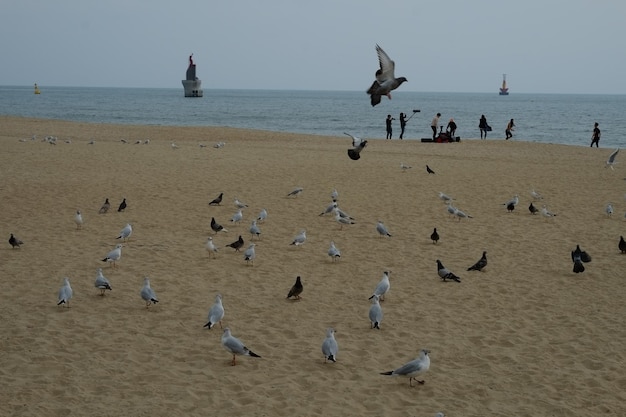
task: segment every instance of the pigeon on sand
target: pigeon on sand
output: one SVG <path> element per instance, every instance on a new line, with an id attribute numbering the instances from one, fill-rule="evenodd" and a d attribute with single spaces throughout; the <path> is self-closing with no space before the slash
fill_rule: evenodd
<path id="1" fill-rule="evenodd" d="M 434 172 L 427 164 L 426 166 L 426 170 L 428 174 L 435 174 L 435 170 Z"/>
<path id="2" fill-rule="evenodd" d="M 20 248 L 21 245 L 25 243 L 11 233 L 8 241 L 11 245 L 13 249 L 18 248 Z"/>
<path id="3" fill-rule="evenodd" d="M 430 234 L 430 239 L 432 240 L 434 244 L 437 244 L 440 237 L 437 231 L 437 228 L 434 228 L 434 229 L 431 235 Z"/>
<path id="4" fill-rule="evenodd" d="M 425 380 L 419 380 L 417 377 L 427 372 L 430 366 L 430 359 L 429 355 L 430 351 L 426 349 L 422 349 L 419 354 L 418 358 L 411 361 L 394 370 L 386 372 L 382 372 L 381 375 L 397 376 L 409 378 L 409 383 L 411 387 L 413 379 L 419 383 L 417 384 L 424 384 Z"/>
<path id="5" fill-rule="evenodd" d="M 208 317 L 207 322 L 203 327 L 208 327 L 210 330 L 216 323 L 220 323 L 220 328 L 222 328 L 222 320 L 224 316 L 225 311 L 222 302 L 222 295 L 217 293 L 214 303 L 211 307 L 208 313 Z"/>
<path id="6" fill-rule="evenodd" d="M 457 276 L 449 270 L 448 269 L 444 267 L 440 260 L 437 260 L 437 271 L 439 276 L 444 282 L 448 280 L 452 280 L 460 283 L 461 281 L 460 277 Z"/>
<path id="7" fill-rule="evenodd" d="M 581 259 L 581 256 L 579 252 L 573 251 L 571 252 L 571 256 L 573 263 L 573 272 L 576 273 L 581 273 L 585 271 L 585 268 Z"/>
<path id="8" fill-rule="evenodd" d="M 238 240 L 235 241 L 227 245 L 226 246 L 226 247 L 230 247 L 234 249 L 238 252 L 239 252 L 240 248 L 243 247 L 244 243 L 244 241 L 241 235 L 240 234 Z"/>
<path id="9" fill-rule="evenodd" d="M 112 290 L 112 288 L 107 278 L 105 277 L 104 276 L 102 272 L 102 268 L 98 268 L 94 285 L 95 287 L 96 288 L 100 290 L 100 296 L 104 296 L 106 290 Z"/>
<path id="10" fill-rule="evenodd" d="M 99 210 L 99 214 L 103 214 L 107 213 L 110 207 L 110 203 L 107 197 L 105 200 L 105 201 Z"/>
<path id="11" fill-rule="evenodd" d="M 530 213 L 533 215 L 537 213 L 539 210 L 534 206 L 532 202 L 531 202 L 528 208 Z"/>
<path id="12" fill-rule="evenodd" d="M 622 254 L 625 254 L 626 252 L 626 241 L 623 236 L 620 236 L 620 240 L 618 244 L 618 248 Z"/>
<path id="13" fill-rule="evenodd" d="M 224 328 L 223 334 L 221 339 L 221 343 L 224 348 L 233 355 L 231 363 L 232 367 L 236 365 L 236 355 L 250 356 L 260 358 L 260 356 L 249 349 L 236 337 L 232 336 L 230 328 Z"/>
<path id="14" fill-rule="evenodd" d="M 378 56 L 380 68 L 375 72 L 376 79 L 375 80 L 367 91 L 370 96 L 372 106 L 375 106 L 381 102 L 381 96 L 385 95 L 391 100 L 391 92 L 399 87 L 402 83 L 407 81 L 406 77 L 395 77 L 395 64 L 380 46 L 376 44 L 376 51 Z"/>
<path id="15" fill-rule="evenodd" d="M 220 205 L 222 201 L 223 197 L 223 193 L 220 193 L 219 195 L 210 202 L 209 201 L 209 205 Z"/>
<path id="16" fill-rule="evenodd" d="M 328 361 L 336 362 L 337 358 L 338 349 L 338 345 L 334 335 L 336 331 L 332 328 L 328 328 L 326 331 L 326 337 L 323 342 L 321 347 L 324 358 L 325 363 Z"/>
<path id="17" fill-rule="evenodd" d="M 155 292 L 151 287 L 149 277 L 144 277 L 144 284 L 140 292 L 140 297 L 144 300 L 146 304 L 146 309 L 153 303 L 155 304 L 159 302 Z"/>
<path id="18" fill-rule="evenodd" d="M 210 225 L 211 229 L 216 233 L 221 232 L 219 231 L 227 232 L 227 228 L 226 230 L 221 224 L 217 223 L 217 222 L 214 217 L 212 217 Z"/>
<path id="19" fill-rule="evenodd" d="M 287 298 L 288 299 L 292 297 L 293 297 L 297 300 L 301 299 L 300 295 L 303 291 L 303 285 L 301 281 L 301 277 L 297 276 L 295 282 L 288 293 Z"/>
<path id="20" fill-rule="evenodd" d="M 123 200 L 120 204 L 117 211 L 120 212 L 124 211 L 127 207 L 126 199 L 124 197 Z"/>
<path id="21" fill-rule="evenodd" d="M 69 308 L 69 302 L 73 295 L 73 291 L 70 285 L 69 278 L 65 277 L 62 285 L 58 292 L 58 300 L 57 305 L 63 304 Z"/>
<path id="22" fill-rule="evenodd" d="M 487 266 L 487 262 L 486 251 L 483 251 L 482 256 L 476 263 L 467 269 L 467 271 L 471 271 L 473 270 L 480 271 Z"/>

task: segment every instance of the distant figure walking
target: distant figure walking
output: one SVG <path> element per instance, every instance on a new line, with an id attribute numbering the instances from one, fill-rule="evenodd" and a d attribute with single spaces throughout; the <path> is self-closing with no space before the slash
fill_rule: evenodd
<path id="1" fill-rule="evenodd" d="M 387 116 L 386 123 L 386 139 L 392 139 L 392 121 L 395 120 L 390 114 Z"/>
<path id="2" fill-rule="evenodd" d="M 437 113 L 435 117 L 432 119 L 431 124 L 431 128 L 433 131 L 433 140 L 435 140 L 436 139 L 439 122 L 439 118 L 441 117 L 441 113 Z"/>
<path id="3" fill-rule="evenodd" d="M 510 139 L 513 135 L 512 136 L 512 131 L 513 131 L 515 126 L 514 121 L 514 119 L 510 119 L 506 127 L 505 133 L 506 135 L 506 140 Z"/>
<path id="4" fill-rule="evenodd" d="M 487 137 L 487 133 L 490 129 L 491 130 L 487 122 L 485 115 L 481 115 L 480 121 L 479 122 L 479 126 L 481 137 L 482 140 L 484 134 L 484 139 L 488 138 Z"/>
<path id="5" fill-rule="evenodd" d="M 449 122 L 446 129 L 451 139 L 453 139 L 455 138 L 455 134 L 457 127 L 457 126 L 453 118 L 450 118 Z"/>
<path id="6" fill-rule="evenodd" d="M 594 127 L 591 139 L 592 139 L 590 147 L 594 147 L 593 146 L 595 142 L 596 147 L 599 147 L 599 141 L 601 136 L 601 132 L 599 128 L 599 123 L 595 122 Z"/>
<path id="7" fill-rule="evenodd" d="M 407 121 L 406 116 L 405 114 L 401 112 L 399 118 L 401 130 L 401 132 L 399 137 L 402 141 Z"/>

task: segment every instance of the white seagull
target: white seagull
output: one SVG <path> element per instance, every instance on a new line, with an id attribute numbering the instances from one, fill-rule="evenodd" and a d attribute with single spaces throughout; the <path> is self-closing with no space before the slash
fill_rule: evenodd
<path id="1" fill-rule="evenodd" d="M 371 324 L 371 328 L 380 329 L 380 323 L 383 317 L 383 312 L 379 302 L 379 296 L 374 294 L 371 298 L 371 305 L 369 311 L 369 317 Z"/>
<path id="2" fill-rule="evenodd" d="M 326 331 L 326 337 L 323 342 L 321 347 L 324 358 L 325 364 L 329 360 L 333 362 L 336 362 L 338 350 L 338 345 L 336 340 L 334 336 L 335 332 L 334 328 L 328 328 Z"/>
<path id="3" fill-rule="evenodd" d="M 250 227 L 249 230 L 253 238 L 256 235 L 259 240 L 260 238 L 261 231 L 260 229 L 257 225 L 257 221 L 253 219 Z"/>
<path id="4" fill-rule="evenodd" d="M 352 139 L 352 146 L 355 147 L 359 146 L 361 144 L 362 140 L 361 138 L 348 133 L 344 132 L 344 134 L 350 136 Z"/>
<path id="5" fill-rule="evenodd" d="M 382 279 L 380 280 L 375 289 L 372 296 L 368 298 L 371 299 L 378 295 L 380 301 L 384 301 L 385 294 L 389 291 L 390 287 L 390 283 L 389 278 L 390 271 L 384 271 Z"/>
<path id="6" fill-rule="evenodd" d="M 159 302 L 158 298 L 157 298 L 156 294 L 150 285 L 150 281 L 149 277 L 144 277 L 144 283 L 143 287 L 140 292 L 141 297 L 146 303 L 146 309 L 153 303 L 155 304 Z"/>
<path id="7" fill-rule="evenodd" d="M 388 231 L 386 227 L 383 223 L 382 221 L 378 220 L 377 222 L 376 229 L 379 234 L 379 235 L 384 237 L 386 236 L 390 237 L 392 236 Z"/>
<path id="8" fill-rule="evenodd" d="M 344 224 L 350 225 L 355 223 L 348 217 L 346 217 L 342 216 L 340 211 L 336 206 L 334 210 L 335 214 L 335 221 L 340 224 L 342 230 L 342 228 Z"/>
<path id="9" fill-rule="evenodd" d="M 453 198 L 446 194 L 442 192 L 439 192 L 439 197 L 443 202 L 447 203 L 455 199 L 453 199 Z"/>
<path id="10" fill-rule="evenodd" d="M 222 298 L 221 294 L 217 294 L 214 303 L 211 307 L 208 313 L 208 322 L 202 327 L 208 327 L 210 330 L 216 323 L 220 323 L 220 328 L 222 328 L 222 320 L 224 316 L 224 308 L 222 302 Z"/>
<path id="11" fill-rule="evenodd" d="M 115 239 L 121 239 L 125 242 L 129 239 L 133 231 L 132 227 L 130 223 L 129 223 L 125 225 L 125 226 L 120 232 L 117 238 Z"/>
<path id="12" fill-rule="evenodd" d="M 251 243 L 244 253 L 244 259 L 246 262 L 246 264 L 251 263 L 253 266 L 253 262 L 256 256 L 255 249 L 255 243 Z"/>
<path id="13" fill-rule="evenodd" d="M 260 356 L 248 349 L 240 340 L 233 336 L 232 336 L 230 328 L 225 328 L 221 340 L 221 345 L 234 356 L 231 362 L 232 367 L 236 365 L 236 355 L 241 355 L 255 357 L 260 358 Z"/>
<path id="14" fill-rule="evenodd" d="M 430 359 L 429 355 L 430 351 L 426 349 L 422 349 L 420 352 L 419 357 L 409 362 L 394 370 L 381 373 L 383 375 L 407 377 L 411 387 L 414 378 L 419 384 L 424 384 L 424 380 L 418 380 L 417 377 L 427 372 L 430 366 Z"/>
<path id="15" fill-rule="evenodd" d="M 215 258 L 218 251 L 218 249 L 213 242 L 213 238 L 209 236 L 205 245 L 206 249 L 207 250 L 209 254 L 209 258 L 211 257 L 211 253 L 213 253 L 213 257 Z"/>
<path id="16" fill-rule="evenodd" d="M 77 210 L 74 217 L 74 222 L 76 223 L 77 227 L 77 229 L 81 229 L 83 224 L 83 218 L 81 213 L 80 210 Z"/>
<path id="17" fill-rule="evenodd" d="M 299 234 L 295 236 L 291 243 L 291 245 L 299 246 L 304 244 L 305 243 L 307 238 L 306 234 L 306 230 L 302 229 Z"/>
<path id="18" fill-rule="evenodd" d="M 232 216 L 231 221 L 232 223 L 236 223 L 240 222 L 243 218 L 243 214 L 241 209 L 240 209 Z"/>
<path id="19" fill-rule="evenodd" d="M 543 205 L 541 210 L 540 211 L 543 217 L 550 218 L 556 216 L 556 214 L 551 212 L 547 209 L 546 205 Z"/>
<path id="20" fill-rule="evenodd" d="M 248 205 L 247 205 L 236 198 L 235 197 L 234 203 L 237 208 L 242 209 L 248 207 Z"/>
<path id="21" fill-rule="evenodd" d="M 337 258 L 341 257 L 341 253 L 340 251 L 335 245 L 334 241 L 330 241 L 330 246 L 327 253 L 328 253 L 328 255 L 333 261 L 334 262 Z"/>
<path id="22" fill-rule="evenodd" d="M 98 268 L 96 277 L 94 285 L 95 287 L 96 288 L 100 290 L 100 296 L 104 296 L 106 290 L 112 290 L 112 288 L 107 278 L 105 277 L 104 276 L 102 272 L 102 268 Z"/>
<path id="23" fill-rule="evenodd" d="M 538 200 L 542 200 L 543 198 L 543 196 L 538 192 L 533 189 L 532 189 L 530 193 L 532 198 L 536 201 Z"/>
<path id="24" fill-rule="evenodd" d="M 72 297 L 73 295 L 73 291 L 70 285 L 70 283 L 69 278 L 65 277 L 62 285 L 58 292 L 58 300 L 57 305 L 65 304 L 65 306 L 69 308 L 69 301 Z"/>
<path id="25" fill-rule="evenodd" d="M 611 167 L 609 168 L 614 169 L 613 166 L 616 162 L 615 159 L 619 151 L 619 148 L 612 152 L 606 162 L 606 167 Z"/>
<path id="26" fill-rule="evenodd" d="M 266 209 L 262 209 L 257 217 L 257 220 L 262 222 L 265 221 L 268 215 L 267 211 Z"/>
<path id="27" fill-rule="evenodd" d="M 114 249 L 108 253 L 104 259 L 101 260 L 104 262 L 108 262 L 114 267 L 116 267 L 116 262 L 120 260 L 121 258 L 121 248 L 124 246 L 121 244 L 117 244 L 115 248 L 116 249 Z"/>

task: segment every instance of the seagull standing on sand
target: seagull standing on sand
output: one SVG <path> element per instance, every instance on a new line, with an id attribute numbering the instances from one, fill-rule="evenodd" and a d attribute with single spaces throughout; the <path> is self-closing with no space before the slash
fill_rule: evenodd
<path id="1" fill-rule="evenodd" d="M 115 269 L 116 265 L 116 262 L 120 260 L 121 258 L 121 248 L 124 246 L 121 244 L 117 244 L 115 248 L 108 253 L 104 259 L 101 260 L 104 262 L 109 262 Z"/>
<path id="2" fill-rule="evenodd" d="M 74 217 L 74 222 L 76 223 L 77 227 L 77 229 L 81 229 L 83 224 L 83 218 L 81 213 L 80 210 L 77 210 Z"/>
<path id="3" fill-rule="evenodd" d="M 533 189 L 532 189 L 530 193 L 532 198 L 536 201 L 544 199 L 543 198 L 543 196 L 538 192 Z"/>
<path id="4" fill-rule="evenodd" d="M 236 198 L 235 198 L 234 202 L 235 206 L 239 209 L 247 208 L 249 206 L 247 205 Z"/>
<path id="5" fill-rule="evenodd" d="M 385 95 L 391 100 L 391 92 L 400 86 L 402 83 L 408 80 L 404 77 L 395 78 L 395 64 L 380 46 L 376 44 L 376 50 L 379 60 L 379 64 L 380 68 L 375 73 L 376 78 L 375 80 L 367 91 L 370 96 L 372 106 L 375 106 L 381 102 L 381 96 Z"/>
<path id="6" fill-rule="evenodd" d="M 297 276 L 295 282 L 288 293 L 287 297 L 286 298 L 288 299 L 292 297 L 293 297 L 297 300 L 301 299 L 300 295 L 303 291 L 303 285 L 301 281 L 301 277 Z"/>
<path id="7" fill-rule="evenodd" d="M 440 260 L 436 260 L 437 264 L 437 271 L 439 276 L 444 282 L 448 280 L 452 280 L 460 283 L 461 281 L 460 277 L 457 276 L 449 270 L 443 266 L 443 265 Z"/>
<path id="8" fill-rule="evenodd" d="M 383 317 L 383 312 L 379 302 L 379 296 L 374 294 L 371 298 L 371 305 L 369 311 L 369 317 L 371 324 L 371 328 L 375 328 L 380 330 L 380 323 Z"/>
<path id="9" fill-rule="evenodd" d="M 543 216 L 547 218 L 551 218 L 556 216 L 557 215 L 551 212 L 547 209 L 546 205 L 543 205 L 541 210 L 540 211 L 542 215 Z"/>
<path id="10" fill-rule="evenodd" d="M 319 214 L 319 216 L 323 216 L 323 215 L 331 213 L 334 209 L 338 207 L 337 203 L 334 199 L 325 209 L 324 211 Z"/>
<path id="11" fill-rule="evenodd" d="M 146 309 L 153 303 L 155 304 L 159 302 L 158 298 L 157 298 L 156 294 L 150 285 L 150 281 L 149 277 L 144 277 L 144 284 L 140 292 L 141 297 L 146 303 Z"/>
<path id="12" fill-rule="evenodd" d="M 243 216 L 242 209 L 240 209 L 232 216 L 231 221 L 232 223 L 236 223 L 240 222 L 243 218 Z"/>
<path id="13" fill-rule="evenodd" d="M 385 294 L 390 290 L 390 284 L 389 277 L 390 271 L 384 271 L 382 279 L 380 280 L 371 297 L 369 297 L 370 301 L 373 297 L 378 296 L 380 301 L 384 301 Z"/>
<path id="14" fill-rule="evenodd" d="M 129 222 L 120 232 L 117 238 L 115 239 L 121 239 L 125 242 L 129 239 L 132 234 L 133 230 L 131 225 Z"/>
<path id="15" fill-rule="evenodd" d="M 410 386 L 412 386 L 412 381 L 415 380 L 420 384 L 424 384 L 425 380 L 418 380 L 417 377 L 427 372 L 430 366 L 430 359 L 429 355 L 430 351 L 426 349 L 422 349 L 420 352 L 419 357 L 411 361 L 392 371 L 384 372 L 380 375 L 398 376 L 410 378 L 409 379 Z"/>
<path id="16" fill-rule="evenodd" d="M 70 283 L 69 278 L 65 277 L 63 283 L 63 284 L 59 290 L 58 295 L 58 300 L 57 305 L 65 304 L 65 306 L 69 308 L 69 301 L 72 297 L 73 295 L 73 291 L 70 285 Z"/>
<path id="17" fill-rule="evenodd" d="M 353 222 L 349 217 L 345 217 L 341 215 L 341 213 L 337 207 L 336 206 L 334 210 L 335 214 L 335 221 L 340 224 L 340 229 L 342 229 L 343 225 L 349 225 L 354 224 L 354 220 Z"/>
<path id="18" fill-rule="evenodd" d="M 388 231 L 386 227 L 381 220 L 378 220 L 377 222 L 376 229 L 380 236 L 385 237 L 390 237 L 392 236 Z"/>
<path id="19" fill-rule="evenodd" d="M 249 247 L 245 250 L 244 255 L 244 259 L 246 262 L 246 264 L 250 264 L 249 263 L 253 265 L 254 260 L 256 256 L 255 247 L 256 243 L 250 243 Z"/>
<path id="20" fill-rule="evenodd" d="M 222 328 L 222 320 L 224 316 L 225 311 L 222 302 L 222 298 L 221 294 L 217 294 L 214 303 L 211 307 L 208 314 L 208 322 L 202 327 L 208 327 L 210 330 L 216 323 L 220 323 L 220 328 Z"/>
<path id="21" fill-rule="evenodd" d="M 326 337 L 323 342 L 321 347 L 324 358 L 324 364 L 328 361 L 336 362 L 338 350 L 338 345 L 334 335 L 336 331 L 332 328 L 328 328 L 326 331 Z"/>
<path id="22" fill-rule="evenodd" d="M 475 271 L 480 271 L 487 266 L 487 262 L 486 251 L 483 251 L 482 256 L 476 263 L 467 269 L 468 271 L 477 270 Z"/>
<path id="23" fill-rule="evenodd" d="M 11 245 L 13 249 L 17 248 L 21 248 L 20 247 L 24 242 L 20 240 L 20 239 L 16 237 L 11 233 L 8 241 Z"/>
<path id="24" fill-rule="evenodd" d="M 452 198 L 452 197 L 442 192 L 439 192 L 439 197 L 444 203 L 448 203 L 455 199 Z"/>
<path id="25" fill-rule="evenodd" d="M 224 348 L 233 355 L 231 363 L 232 367 L 236 365 L 236 355 L 241 355 L 255 357 L 260 358 L 260 356 L 253 352 L 244 345 L 240 340 L 233 336 L 232 336 L 230 328 L 224 328 L 223 334 L 221 339 L 221 343 Z"/>
<path id="26" fill-rule="evenodd" d="M 407 165 L 402 162 L 400 163 L 400 167 L 402 171 L 403 172 L 407 172 L 405 171 L 412 168 L 412 166 Z"/>
<path id="27" fill-rule="evenodd" d="M 473 216 L 467 214 L 461 210 L 457 208 L 455 208 L 455 215 L 458 217 L 459 221 L 463 218 L 473 218 Z"/>
<path id="28" fill-rule="evenodd" d="M 338 193 L 337 189 L 333 189 L 333 191 L 331 193 L 331 198 L 333 201 L 337 201 L 338 199 Z"/>
<path id="29" fill-rule="evenodd" d="M 267 211 L 266 209 L 262 209 L 257 217 L 257 220 L 261 222 L 265 221 L 268 215 Z"/>
<path id="30" fill-rule="evenodd" d="M 611 203 L 608 203 L 605 209 L 605 211 L 608 217 L 611 217 L 613 213 L 613 207 Z"/>
<path id="31" fill-rule="evenodd" d="M 502 204 L 506 206 L 506 207 L 509 212 L 514 212 L 512 211 L 516 208 L 515 207 L 519 202 L 519 196 L 516 194 L 513 198 L 505 203 Z"/>
<path id="32" fill-rule="evenodd" d="M 255 234 L 259 240 L 260 238 L 261 231 L 260 229 L 257 225 L 257 221 L 256 220 L 252 220 L 251 225 L 249 229 L 249 231 L 254 238 Z"/>
<path id="33" fill-rule="evenodd" d="M 295 236 L 290 245 L 293 245 L 298 246 L 303 245 L 306 241 L 307 237 L 306 234 L 306 230 L 302 229 L 299 234 Z"/>
<path id="34" fill-rule="evenodd" d="M 330 241 L 330 246 L 327 253 L 328 253 L 328 256 L 331 257 L 331 258 L 333 262 L 336 261 L 337 258 L 341 257 L 341 253 L 340 251 L 335 245 L 334 241 Z"/>
<path id="35" fill-rule="evenodd" d="M 94 285 L 95 287 L 96 288 L 100 290 L 100 296 L 104 296 L 106 290 L 112 290 L 112 288 L 107 278 L 105 277 L 104 276 L 102 272 L 102 268 L 98 268 L 96 277 Z"/>
<path id="36" fill-rule="evenodd" d="M 205 245 L 207 252 L 208 250 L 209 256 L 209 260 L 212 252 L 214 258 L 216 258 L 216 255 L 218 251 L 218 249 L 215 245 L 213 241 L 212 237 L 208 237 L 207 241 Z"/>

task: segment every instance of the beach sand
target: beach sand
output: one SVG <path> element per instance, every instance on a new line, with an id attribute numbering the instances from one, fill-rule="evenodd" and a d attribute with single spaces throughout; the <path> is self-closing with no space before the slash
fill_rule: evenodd
<path id="1" fill-rule="evenodd" d="M 118 126 L 0 116 L 0 236 L 7 238 L 0 250 L 1 315 L 0 334 L 0 416 L 433 416 L 439 410 L 450 416 L 620 416 L 626 415 L 625 255 L 618 251 L 619 236 L 626 235 L 626 163 L 607 170 L 605 162 L 612 149 L 528 143 L 517 140 L 463 140 L 453 145 L 371 139 L 358 162 L 346 157 L 351 139 L 213 127 Z M 237 366 L 231 366 L 231 355 L 220 345 L 221 327 L 202 328 L 216 294 L 221 292 L 226 313 L 222 324 L 262 358 L 237 357 Z M 430 349 L 431 366 L 423 384 L 410 387 L 407 379 L 379 375 L 417 357 L 420 348 Z M 253 265 L 246 265 L 242 253 L 225 246 L 242 236 L 248 247 L 250 223 L 263 207 L 268 210 Z M 368 299 L 385 270 L 392 271 L 380 330 L 370 329 Z M 134 230 L 115 269 L 100 260 L 119 242 L 116 237 L 127 222 Z M 331 215 L 320 216 L 336 187 L 340 207 L 355 218 L 355 224 L 340 227 Z M 320 349 L 327 327 L 335 327 L 339 350 L 337 363 L 325 363 Z M 558 216 L 550 218 L 529 214 L 530 189 L 543 193 L 543 202 Z M 578 244 L 593 257 L 583 274 L 573 274 L 570 253 Z M 437 193 L 441 191 L 456 198 L 454 204 L 474 218 L 452 220 Z M 56 305 L 56 293 L 67 276 L 75 293 L 68 308 Z M 146 275 L 161 302 L 147 309 L 139 294 Z M 102 297 L 92 283 L 100 266 L 114 289 Z M 462 283 L 440 281 L 436 269 L 436 259 L 462 278 Z M 235 197 L 249 205 L 240 224 L 231 224 Z M 301 301 L 285 299 L 298 274 L 304 285 Z M 485 250 L 490 263 L 483 272 L 466 271 Z M 216 258 L 210 259 L 204 247 L 209 235 L 220 248 Z M 376 220 L 383 220 L 393 237 L 383 239 L 375 231 Z M 300 247 L 289 245 L 300 229 L 306 229 L 308 240 Z M 332 239 L 343 254 L 335 263 L 326 254 Z M 521 201 L 511 214 L 502 204 L 518 193 Z M 214 234 L 208 225 L 212 216 L 229 230 Z M 17 250 L 7 244 L 10 232 L 26 242 Z M 72 218 L 78 208 L 85 224 L 78 230 Z M 220 207 L 207 204 L 222 191 L 225 197 Z M 97 214 L 106 197 L 111 200 L 111 211 Z M 436 226 L 442 239 L 436 245 L 428 238 Z M 612 201 L 616 213 L 608 218 L 603 208 Z M 41 141 L 48 135 L 59 137 L 55 146 Z M 286 197 L 296 186 L 304 189 L 298 197 Z M 122 198 L 127 198 L 127 210 L 116 212 Z M 426 174 L 426 163 L 437 172 Z M 401 162 L 414 168 L 401 171 Z"/>

